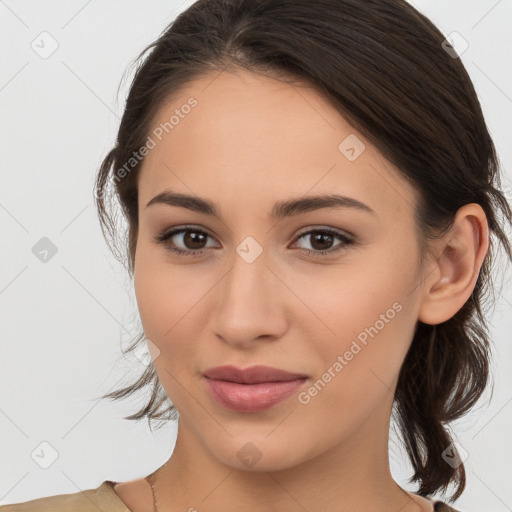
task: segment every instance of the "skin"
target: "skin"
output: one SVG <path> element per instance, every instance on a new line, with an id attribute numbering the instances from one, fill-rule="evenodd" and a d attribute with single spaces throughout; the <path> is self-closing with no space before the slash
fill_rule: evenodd
<path id="1" fill-rule="evenodd" d="M 432 245 L 432 255 L 424 269 L 419 268 L 413 217 L 417 192 L 365 137 L 355 130 L 313 86 L 305 84 L 289 84 L 245 71 L 205 74 L 159 110 L 154 126 L 166 121 L 192 96 L 199 102 L 146 156 L 139 178 L 139 229 L 136 249 L 134 285 L 145 336 L 160 350 L 153 362 L 163 387 L 180 414 L 177 439 L 172 456 L 157 473 L 156 492 L 160 511 L 262 511 L 410 512 L 433 510 L 430 502 L 397 486 L 389 470 L 388 436 L 394 392 L 401 367 L 418 321 L 434 325 L 450 319 L 470 297 L 490 241 L 485 214 L 478 204 L 467 204 L 458 211 L 452 231 Z M 201 373 L 208 368 L 229 363 L 243 368 L 261 363 L 310 376 L 300 391 L 308 390 L 358 338 L 397 302 L 402 307 L 366 345 L 306 404 L 299 402 L 297 394 L 260 413 L 237 413 L 224 408 L 210 398 Z M 269 215 L 275 201 L 335 192 L 354 198 L 373 208 L 375 215 L 349 208 L 325 208 L 272 222 Z M 178 256 L 153 239 L 162 231 L 187 224 L 208 233 L 202 256 Z M 167 189 L 208 199 L 218 206 L 222 219 L 180 207 L 160 204 L 145 207 L 152 197 Z M 311 236 L 298 236 L 310 229 L 331 228 L 354 237 L 357 242 L 329 255 L 307 256 L 298 249 L 321 250 Z M 116 484 L 115 491 L 133 512 L 152 511 L 152 492 L 144 479 Z M 338 148 L 340 142 L 354 133 L 367 148 L 352 162 Z M 236 247 L 250 235 L 264 250 L 251 264 L 238 255 Z M 262 457 L 250 468 L 236 454 L 250 441 Z M 166 243 L 184 249 L 199 251 L 179 233 Z M 335 237 L 327 250 L 343 242 Z"/>

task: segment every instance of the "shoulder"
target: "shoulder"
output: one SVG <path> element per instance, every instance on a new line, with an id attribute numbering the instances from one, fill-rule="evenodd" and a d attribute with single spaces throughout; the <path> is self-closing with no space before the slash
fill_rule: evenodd
<path id="1" fill-rule="evenodd" d="M 0 512 L 98 512 L 98 510 L 107 510 L 110 512 L 131 512 L 117 495 L 113 488 L 115 482 L 109 481 L 103 481 L 101 485 L 94 489 L 90 489 L 70 494 L 64 494 L 44 497 L 24 502 L 0 506 Z"/>

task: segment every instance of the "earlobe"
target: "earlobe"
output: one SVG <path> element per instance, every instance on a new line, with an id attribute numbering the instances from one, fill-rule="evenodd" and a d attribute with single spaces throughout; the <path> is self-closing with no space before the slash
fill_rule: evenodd
<path id="1" fill-rule="evenodd" d="M 460 208 L 456 216 L 451 230 L 441 242 L 439 255 L 436 261 L 436 272 L 431 272 L 432 279 L 426 279 L 424 290 L 424 299 L 420 309 L 418 319 L 425 324 L 434 325 L 447 321 L 455 315 L 470 297 L 476 283 L 481 266 L 489 247 L 489 236 L 486 216 L 481 207 L 477 203 L 472 203 Z"/>

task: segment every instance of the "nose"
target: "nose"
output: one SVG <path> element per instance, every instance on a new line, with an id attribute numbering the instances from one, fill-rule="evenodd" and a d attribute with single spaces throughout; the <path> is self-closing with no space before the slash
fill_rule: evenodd
<path id="1" fill-rule="evenodd" d="M 247 261 L 236 252 L 231 267 L 217 288 L 215 300 L 215 311 L 211 318 L 213 334 L 226 343 L 240 349 L 249 347 L 257 341 L 269 341 L 281 338 L 288 327 L 286 311 L 286 295 L 292 296 L 290 292 L 279 278 L 276 271 L 269 263 L 267 258 L 262 254 L 252 262 Z"/>

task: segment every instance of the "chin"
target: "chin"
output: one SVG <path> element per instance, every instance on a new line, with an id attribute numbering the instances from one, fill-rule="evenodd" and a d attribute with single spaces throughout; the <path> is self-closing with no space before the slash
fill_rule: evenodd
<path id="1" fill-rule="evenodd" d="M 218 444 L 210 451 L 213 457 L 226 466 L 239 471 L 262 472 L 272 472 L 286 470 L 298 465 L 315 455 L 309 454 L 305 451 L 299 451 L 298 447 L 304 448 L 304 439 L 295 441 L 291 436 L 286 436 L 285 432 L 269 434 L 267 430 L 262 435 L 233 437 L 229 442 L 223 445 Z"/>

